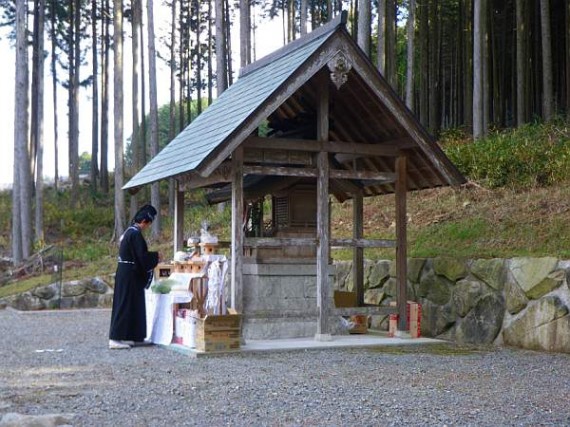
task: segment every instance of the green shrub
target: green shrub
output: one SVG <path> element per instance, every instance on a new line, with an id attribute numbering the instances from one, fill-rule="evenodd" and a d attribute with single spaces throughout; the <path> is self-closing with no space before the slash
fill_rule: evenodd
<path id="1" fill-rule="evenodd" d="M 567 172 L 570 168 L 570 124 L 560 120 L 545 125 L 527 124 L 517 129 L 491 133 L 487 138 L 474 142 L 459 138 L 454 134 L 448 137 L 443 136 L 442 144 L 446 153 L 464 175 L 470 179 L 479 182 L 491 188 L 495 188 L 507 186 L 513 188 L 528 188 L 534 186 L 547 186 L 567 178 Z"/>

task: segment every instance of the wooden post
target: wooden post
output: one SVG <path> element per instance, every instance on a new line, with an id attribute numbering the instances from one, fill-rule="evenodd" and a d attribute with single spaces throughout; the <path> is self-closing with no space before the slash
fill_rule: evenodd
<path id="1" fill-rule="evenodd" d="M 363 248 L 356 246 L 353 249 L 353 268 L 354 288 L 356 292 L 357 307 L 364 306 L 364 265 Z M 359 239 L 363 238 L 363 196 L 361 191 L 353 195 L 353 239 Z"/>
<path id="2" fill-rule="evenodd" d="M 183 246 L 184 234 L 184 192 L 179 190 L 179 185 L 177 181 L 175 181 L 175 196 L 174 200 L 175 204 L 174 209 L 174 231 L 173 235 L 174 245 L 174 253 L 182 250 L 184 245 Z"/>
<path id="3" fill-rule="evenodd" d="M 239 313 L 243 313 L 243 283 L 242 279 L 243 245 L 244 240 L 243 223 L 244 202 L 243 197 L 243 147 L 238 147 L 232 154 L 232 212 L 231 267 L 231 307 Z"/>
<path id="4" fill-rule="evenodd" d="M 397 303 L 399 319 L 398 324 L 398 331 L 403 332 L 408 330 L 407 319 L 407 236 L 406 213 L 407 209 L 406 205 L 407 189 L 407 160 L 405 156 L 401 154 L 396 160 L 396 214 L 396 238 L 397 242 L 396 253 L 396 270 L 397 292 Z"/>
<path id="5" fill-rule="evenodd" d="M 317 331 L 315 339 L 321 341 L 326 341 L 331 340 L 328 323 L 329 309 L 329 285 L 328 268 L 330 251 L 329 244 L 329 220 L 330 216 L 329 211 L 328 195 L 329 179 L 329 169 L 328 154 L 324 152 L 318 153 L 318 167 L 319 173 L 317 185 L 317 288 L 317 295 L 318 317 Z"/>
<path id="6" fill-rule="evenodd" d="M 317 166 L 318 170 L 317 185 L 317 294 L 318 317 L 317 332 L 314 339 L 321 341 L 328 341 L 332 339 L 329 330 L 329 306 L 330 302 L 329 295 L 329 280 L 328 271 L 330 251 L 330 242 L 329 227 L 330 223 L 329 200 L 329 161 L 327 152 L 319 152 L 317 156 Z M 317 113 L 317 140 L 322 141 L 328 141 L 329 123 L 329 83 L 328 74 L 324 73 L 320 75 L 320 86 Z"/>

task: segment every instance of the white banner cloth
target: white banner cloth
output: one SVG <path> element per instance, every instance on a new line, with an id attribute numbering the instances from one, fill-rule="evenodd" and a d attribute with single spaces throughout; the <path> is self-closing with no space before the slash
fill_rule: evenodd
<path id="1" fill-rule="evenodd" d="M 166 294 L 157 294 L 147 290 L 145 293 L 147 331 L 147 340 L 157 344 L 169 345 L 172 341 L 174 328 L 173 307 L 174 304 L 187 303 L 191 301 L 193 297 L 192 292 L 173 292 Z"/>

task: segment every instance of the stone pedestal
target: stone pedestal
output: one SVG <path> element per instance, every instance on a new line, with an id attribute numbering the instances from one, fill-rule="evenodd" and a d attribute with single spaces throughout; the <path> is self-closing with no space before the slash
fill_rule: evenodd
<path id="1" fill-rule="evenodd" d="M 318 313 L 317 304 L 316 264 L 243 264 L 243 329 L 242 333 L 245 339 L 270 339 L 304 337 L 314 337 L 317 330 Z M 329 270 L 329 305 L 333 307 L 334 266 L 330 265 Z M 331 318 L 331 329 L 336 328 L 336 322 Z"/>

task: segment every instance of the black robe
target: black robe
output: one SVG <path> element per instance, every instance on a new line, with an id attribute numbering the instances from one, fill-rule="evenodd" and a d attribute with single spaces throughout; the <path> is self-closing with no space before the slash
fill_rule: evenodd
<path id="1" fill-rule="evenodd" d="M 116 272 L 112 312 L 109 339 L 116 340 L 143 341 L 146 335 L 145 289 L 149 284 L 152 277 L 152 272 L 158 263 L 158 252 L 149 252 L 145 240 L 139 228 L 134 224 L 126 230 L 121 239 L 119 251 L 119 261 Z"/>

